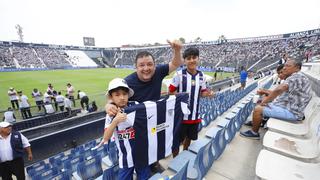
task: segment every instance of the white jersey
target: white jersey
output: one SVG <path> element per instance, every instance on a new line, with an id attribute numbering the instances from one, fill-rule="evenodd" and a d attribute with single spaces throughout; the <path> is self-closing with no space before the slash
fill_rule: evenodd
<path id="1" fill-rule="evenodd" d="M 14 118 L 14 114 L 13 111 L 6 111 L 4 114 L 4 119 L 5 117 L 4 121 L 11 123 L 15 122 L 17 120 Z"/>
<path id="2" fill-rule="evenodd" d="M 51 103 L 52 101 L 52 95 L 50 95 L 46 92 L 44 95 L 44 101 L 43 99 L 44 103 Z"/>
<path id="3" fill-rule="evenodd" d="M 64 106 L 67 108 L 71 108 L 72 106 L 72 101 L 71 103 L 70 99 L 66 98 L 64 98 Z"/>
<path id="4" fill-rule="evenodd" d="M 65 97 L 61 95 L 57 95 L 59 96 L 56 96 L 56 101 L 58 104 L 58 106 L 64 106 L 64 103 Z"/>
<path id="5" fill-rule="evenodd" d="M 18 96 L 16 90 L 11 91 L 10 89 L 8 92 L 9 99 L 12 101 L 13 100 L 18 100 Z"/>
<path id="6" fill-rule="evenodd" d="M 86 96 L 86 93 L 82 91 L 79 92 L 79 97 L 80 99 L 85 96 Z"/>
<path id="7" fill-rule="evenodd" d="M 28 102 L 28 97 L 26 95 L 22 95 L 20 98 L 19 105 L 20 108 L 25 108 L 30 107 L 30 104 Z"/>
<path id="8" fill-rule="evenodd" d="M 33 90 L 32 95 L 33 98 L 34 96 L 35 101 L 42 101 L 41 94 L 38 90 L 38 92 L 34 92 Z"/>

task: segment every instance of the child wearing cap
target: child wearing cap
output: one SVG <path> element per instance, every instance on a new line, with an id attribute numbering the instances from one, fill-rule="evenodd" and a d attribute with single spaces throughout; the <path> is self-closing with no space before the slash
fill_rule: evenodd
<path id="1" fill-rule="evenodd" d="M 114 135 L 118 150 L 119 150 L 119 170 L 118 179 L 130 180 L 133 179 L 134 166 L 133 157 L 133 151 L 131 146 L 134 144 L 135 138 L 135 132 L 131 124 L 126 123 L 127 115 L 120 110 L 131 105 L 136 104 L 136 102 L 129 102 L 128 99 L 133 96 L 134 92 L 131 88 L 129 88 L 125 80 L 120 78 L 116 78 L 109 82 L 107 96 L 118 109 L 119 107 L 119 111 L 113 118 L 106 114 L 106 120 L 103 140 L 101 142 L 98 147 L 104 143 L 108 141 Z M 149 166 L 139 169 L 135 169 L 138 179 L 148 179 L 150 172 Z"/>

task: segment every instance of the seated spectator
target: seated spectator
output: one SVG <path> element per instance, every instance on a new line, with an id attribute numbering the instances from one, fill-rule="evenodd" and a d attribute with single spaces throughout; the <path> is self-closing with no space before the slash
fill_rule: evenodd
<path id="1" fill-rule="evenodd" d="M 89 107 L 88 111 L 90 112 L 94 112 L 98 110 L 98 108 L 95 101 L 92 101 L 91 105 L 89 105 Z"/>
<path id="2" fill-rule="evenodd" d="M 302 62 L 294 58 L 290 57 L 285 64 L 283 69 L 283 73 L 287 78 L 285 81 L 273 90 L 270 93 L 267 97 L 263 99 L 261 103 L 255 107 L 253 114 L 252 129 L 244 132 L 240 132 L 241 136 L 253 139 L 260 139 L 260 136 L 258 132 L 263 116 L 282 120 L 291 121 L 296 121 L 303 120 L 304 116 L 304 110 L 307 105 L 311 99 L 311 87 L 308 78 L 304 74 L 300 72 L 302 64 Z M 281 94 L 281 98 L 277 98 L 274 103 L 270 103 Z"/>
<path id="3" fill-rule="evenodd" d="M 257 102 L 257 104 L 260 104 L 262 100 L 268 96 L 270 96 L 268 95 L 272 92 L 271 90 L 263 89 L 259 89 L 258 91 L 257 89 L 257 94 L 260 96 Z M 282 80 L 282 81 L 286 79 L 286 75 L 285 77 L 282 70 L 284 66 L 283 64 L 281 65 L 279 65 L 277 69 L 277 73 L 280 80 Z M 263 117 L 263 120 L 261 124 L 261 127 L 265 127 L 264 126 L 269 118 L 270 117 Z M 250 126 L 252 126 L 252 121 L 249 121 L 245 123 L 245 125 Z M 287 94 L 284 93 L 277 98 L 280 99 Z"/>
<path id="4" fill-rule="evenodd" d="M 10 107 L 9 106 L 7 110 L 4 114 L 3 121 L 10 123 L 11 123 L 11 124 L 16 122 L 16 118 L 14 114 L 13 109 Z"/>

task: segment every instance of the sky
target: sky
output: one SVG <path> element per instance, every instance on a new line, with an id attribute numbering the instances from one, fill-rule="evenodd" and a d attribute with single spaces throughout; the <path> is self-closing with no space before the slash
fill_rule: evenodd
<path id="1" fill-rule="evenodd" d="M 24 42 L 83 46 L 83 37 L 95 37 L 96 47 L 116 47 L 129 44 L 166 43 L 166 39 L 173 40 L 182 37 L 189 42 L 199 37 L 204 41 L 216 41 L 220 35 L 224 35 L 227 39 L 272 35 L 295 32 L 320 28 L 320 0 L 214 0 L 49 0 L 0 0 L 0 41 L 17 41 L 18 37 L 15 27 L 18 23 L 23 28 Z"/>

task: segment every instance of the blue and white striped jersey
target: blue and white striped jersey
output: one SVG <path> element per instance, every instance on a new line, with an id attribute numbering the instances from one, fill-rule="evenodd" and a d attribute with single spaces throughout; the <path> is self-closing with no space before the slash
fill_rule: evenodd
<path id="1" fill-rule="evenodd" d="M 189 115 L 185 115 L 183 123 L 197 123 L 201 122 L 198 111 L 199 109 L 199 102 L 200 96 L 202 91 L 206 90 L 206 83 L 205 78 L 202 72 L 198 71 L 195 75 L 190 74 L 187 70 L 188 69 L 183 69 L 176 72 L 172 80 L 170 91 L 178 90 L 176 91 L 179 92 L 184 92 L 189 94 L 189 108 L 191 112 Z"/>
<path id="2" fill-rule="evenodd" d="M 179 148 L 179 128 L 184 115 L 189 113 L 187 101 L 188 101 L 188 96 L 186 93 L 182 93 L 164 98 L 157 101 L 148 101 L 135 105 L 130 106 L 125 108 L 124 111 L 127 115 L 127 119 L 125 122 L 119 123 L 114 135 L 119 151 L 119 164 L 120 168 L 127 167 L 132 167 L 143 168 L 171 154 L 173 149 Z M 111 123 L 111 118 L 109 118 Z"/>

